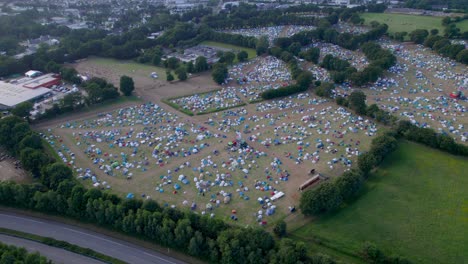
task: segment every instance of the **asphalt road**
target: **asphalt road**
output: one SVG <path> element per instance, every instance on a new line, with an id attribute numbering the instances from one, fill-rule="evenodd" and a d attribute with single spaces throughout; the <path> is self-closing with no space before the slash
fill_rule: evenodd
<path id="1" fill-rule="evenodd" d="M 101 264 L 105 263 L 94 259 L 90 258 L 62 249 L 45 245 L 40 243 L 24 239 L 9 236 L 0 234 L 0 241 L 5 244 L 12 245 L 19 247 L 24 247 L 29 253 L 40 252 L 41 255 L 46 257 L 56 263 L 77 264 L 81 264 L 85 263 L 90 264 Z"/>
<path id="2" fill-rule="evenodd" d="M 129 263 L 147 264 L 177 264 L 186 263 L 152 250 L 117 239 L 95 232 L 63 223 L 2 211 L 0 211 L 0 227 L 11 229 L 46 237 L 51 237 L 55 239 L 65 241 L 83 247 L 92 249 L 96 251 Z M 40 251 L 44 256 L 46 252 Z"/>

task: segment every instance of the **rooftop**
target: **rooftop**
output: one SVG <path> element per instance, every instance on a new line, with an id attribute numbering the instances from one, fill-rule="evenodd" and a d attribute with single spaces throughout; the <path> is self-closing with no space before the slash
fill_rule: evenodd
<path id="1" fill-rule="evenodd" d="M 0 104 L 9 107 L 13 107 L 20 103 L 31 100 L 44 95 L 50 92 L 51 90 L 46 88 L 40 87 L 36 89 L 31 89 L 25 88 L 19 85 L 12 84 L 0 81 Z"/>

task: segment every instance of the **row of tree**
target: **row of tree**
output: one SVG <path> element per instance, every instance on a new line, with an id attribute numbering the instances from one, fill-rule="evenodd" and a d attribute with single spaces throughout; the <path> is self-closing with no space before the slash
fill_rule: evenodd
<path id="1" fill-rule="evenodd" d="M 380 163 L 386 155 L 396 149 L 397 145 L 397 140 L 389 132 L 373 139 L 370 150 L 366 153 L 359 156 L 358 163 L 358 169 L 353 169 L 344 173 L 338 178 L 322 183 L 315 188 L 305 191 L 302 195 L 300 201 L 300 208 L 302 213 L 306 215 L 318 215 L 337 210 L 343 203 L 356 197 L 359 193 L 369 175 L 369 171 Z"/>
<path id="2" fill-rule="evenodd" d="M 87 107 L 101 103 L 105 101 L 112 100 L 118 98 L 120 94 L 116 87 L 112 84 L 101 78 L 94 77 L 80 85 L 86 92 L 86 96 L 79 92 L 73 92 L 69 93 L 56 102 L 54 102 L 51 108 L 46 109 L 44 113 L 36 116 L 36 120 L 48 119 L 66 113 L 75 111 Z M 120 88 L 123 94 L 127 96 L 131 95 L 134 89 L 134 84 L 133 79 L 127 76 L 122 76 L 120 82 Z M 65 76 L 69 75 L 81 80 L 77 75 L 77 71 L 72 68 L 66 68 L 67 74 L 61 74 L 62 78 L 66 80 Z"/>
<path id="3" fill-rule="evenodd" d="M 424 46 L 428 47 L 435 51 L 442 56 L 450 58 L 455 60 L 461 63 L 468 65 L 468 51 L 463 44 L 454 44 L 448 39 L 444 37 L 437 35 L 429 35 L 423 42 Z"/>
<path id="4" fill-rule="evenodd" d="M 13 263 L 36 264 L 51 264 L 52 262 L 45 257 L 36 252 L 37 253 L 29 253 L 25 248 L 21 248 L 14 246 L 0 243 L 0 263 L 4 263 L 6 264 Z"/>
<path id="5" fill-rule="evenodd" d="M 48 188 L 53 188 L 57 187 L 59 183 L 65 179 L 70 179 L 72 176 L 72 172 L 70 168 L 61 162 L 57 162 L 46 150 L 43 144 L 41 137 L 31 129 L 27 122 L 19 117 L 15 116 L 9 116 L 0 120 L 0 145 L 4 147 L 8 151 L 19 158 L 23 167 L 32 174 L 33 177 L 39 178 L 41 183 Z"/>

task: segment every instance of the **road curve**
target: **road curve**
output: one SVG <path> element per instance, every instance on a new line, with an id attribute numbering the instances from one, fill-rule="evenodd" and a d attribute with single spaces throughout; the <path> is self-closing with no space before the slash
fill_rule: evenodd
<path id="1" fill-rule="evenodd" d="M 59 240 L 65 241 L 78 246 L 92 249 L 103 254 L 116 258 L 129 263 L 147 264 L 181 264 L 185 262 L 173 258 L 152 250 L 118 239 L 113 238 L 102 234 L 59 222 L 32 217 L 4 211 L 0 211 L 0 227 L 11 229 L 46 237 L 50 237 Z"/>
<path id="2" fill-rule="evenodd" d="M 82 263 L 91 264 L 101 264 L 106 263 L 91 258 L 68 251 L 63 249 L 50 246 L 37 242 L 29 240 L 0 234 L 0 241 L 5 244 L 24 248 L 30 253 L 39 252 L 43 256 L 53 261 L 53 263 L 79 264 L 84 264 Z"/>

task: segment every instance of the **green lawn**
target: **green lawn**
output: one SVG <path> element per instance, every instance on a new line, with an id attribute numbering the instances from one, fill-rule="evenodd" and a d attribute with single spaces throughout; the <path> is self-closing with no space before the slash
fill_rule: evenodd
<path id="1" fill-rule="evenodd" d="M 248 59 L 251 59 L 257 57 L 255 49 L 248 48 L 232 45 L 218 42 L 210 41 L 205 41 L 200 44 L 204 45 L 209 46 L 222 48 L 235 50 L 238 51 L 244 50 L 245 51 L 248 53 Z M 237 57 L 236 60 L 237 62 Z"/>
<path id="2" fill-rule="evenodd" d="M 376 21 L 380 23 L 384 23 L 388 25 L 390 33 L 407 31 L 408 33 L 416 29 L 425 29 L 429 31 L 432 29 L 438 29 L 441 35 L 445 28 L 441 25 L 442 17 L 425 16 L 415 15 L 396 14 L 378 13 L 364 13 L 360 16 L 365 19 L 365 24 L 369 25 L 371 21 Z M 462 22 L 456 23 L 457 27 L 463 32 L 468 30 L 468 20 L 463 20 Z"/>
<path id="3" fill-rule="evenodd" d="M 434 28 L 439 30 L 439 32 L 443 33 L 443 28 L 441 24 L 442 18 L 440 17 L 425 16 L 411 15 L 398 14 L 376 13 L 364 13 L 360 16 L 365 19 L 365 24 L 369 25 L 371 21 L 376 21 L 380 23 L 384 23 L 388 25 L 390 33 L 407 31 L 408 33 L 416 29 L 425 29 L 429 31 Z"/>
<path id="4" fill-rule="evenodd" d="M 166 69 L 164 68 L 151 65 L 144 64 L 129 60 L 119 60 L 107 58 L 97 57 L 91 57 L 87 60 L 94 63 L 97 65 L 101 65 L 106 66 L 119 71 L 137 74 L 150 78 L 150 74 L 155 71 L 159 75 L 159 79 L 166 80 Z"/>
<path id="5" fill-rule="evenodd" d="M 344 252 L 353 253 L 362 248 L 363 242 L 368 241 L 374 243 L 386 253 L 392 253 L 404 256 L 416 263 L 468 263 L 468 159 L 454 156 L 413 143 L 402 141 L 396 152 L 392 153 L 368 182 L 362 196 L 348 206 L 331 215 L 324 216 L 293 231 L 293 237 L 309 241 L 313 238 L 321 240 L 325 244 L 340 250 L 338 256 Z"/>
<path id="6" fill-rule="evenodd" d="M 463 20 L 462 22 L 456 23 L 457 27 L 460 28 L 460 29 L 462 33 L 466 31 L 468 31 L 468 19 Z"/>

